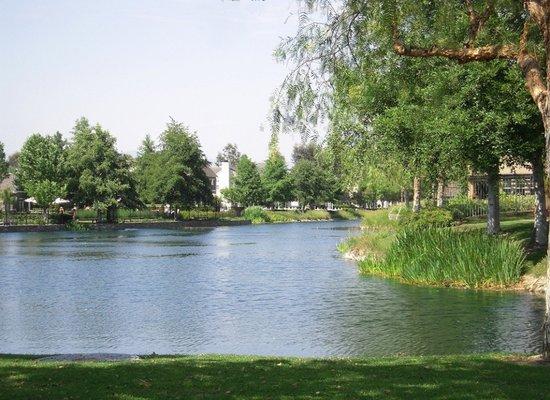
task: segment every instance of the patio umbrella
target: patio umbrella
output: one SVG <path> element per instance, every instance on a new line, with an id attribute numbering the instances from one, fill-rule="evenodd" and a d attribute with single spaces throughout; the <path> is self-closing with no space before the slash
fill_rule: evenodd
<path id="1" fill-rule="evenodd" d="M 37 204 L 37 202 L 34 197 L 31 197 L 24 200 L 25 203 L 33 204 Z"/>
<path id="2" fill-rule="evenodd" d="M 56 198 L 53 202 L 53 204 L 59 205 L 64 204 L 70 203 L 70 200 L 63 199 L 58 197 L 59 198 Z"/>

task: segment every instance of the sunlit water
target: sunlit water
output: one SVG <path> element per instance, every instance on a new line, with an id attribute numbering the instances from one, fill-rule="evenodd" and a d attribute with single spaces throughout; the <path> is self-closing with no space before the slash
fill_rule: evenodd
<path id="1" fill-rule="evenodd" d="M 498 351 L 515 352 L 533 352 L 539 349 L 543 301 L 528 294 L 502 293 L 413 287 L 384 280 L 359 276 L 355 264 L 342 260 L 334 247 L 339 242 L 355 232 L 355 222 L 326 222 L 216 228 L 207 230 L 133 230 L 110 232 L 4 233 L 0 238 L 0 353 L 58 353 L 87 352 L 160 353 L 220 353 L 321 356 L 408 354 L 433 354 Z"/>

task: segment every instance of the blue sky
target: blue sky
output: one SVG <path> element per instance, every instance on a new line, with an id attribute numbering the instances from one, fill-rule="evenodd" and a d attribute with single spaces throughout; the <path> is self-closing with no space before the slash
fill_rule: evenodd
<path id="1" fill-rule="evenodd" d="M 76 119 L 82 115 L 101 124 L 116 136 L 119 150 L 134 154 L 146 133 L 156 136 L 161 133 L 170 115 L 197 131 L 205 152 L 211 160 L 227 142 L 235 142 L 243 152 L 258 161 L 266 157 L 269 129 L 266 119 L 269 111 L 269 97 L 284 77 L 289 68 L 274 61 L 272 54 L 280 38 L 295 33 L 297 26 L 296 10 L 298 6 L 295 0 L 111 0 L 77 1 L 0 0 L 0 141 L 4 142 L 8 153 L 18 150 L 27 136 L 35 132 L 49 134 L 58 130 L 67 136 Z M 293 142 L 299 138 L 288 135 L 281 139 L 282 152 L 288 156 Z"/>

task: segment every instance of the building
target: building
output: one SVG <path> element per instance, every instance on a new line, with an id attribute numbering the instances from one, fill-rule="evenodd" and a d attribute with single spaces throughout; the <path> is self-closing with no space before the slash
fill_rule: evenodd
<path id="1" fill-rule="evenodd" d="M 529 165 L 517 165 L 513 166 L 501 166 L 499 171 L 500 179 L 500 186 L 502 191 L 507 194 L 531 195 L 534 194 L 534 186 L 532 170 Z M 487 179 L 485 175 L 481 174 L 471 174 L 468 178 L 468 197 L 473 199 L 477 198 L 482 199 L 486 198 L 488 190 L 487 185 Z"/>
<path id="2" fill-rule="evenodd" d="M 231 187 L 233 176 L 235 172 L 234 168 L 230 164 L 229 162 L 222 162 L 220 166 L 212 165 L 207 166 L 203 169 L 210 182 L 212 193 L 212 195 L 218 197 L 221 201 L 221 209 L 227 209 L 231 208 L 231 203 L 224 199 L 222 194 L 222 190 Z"/>

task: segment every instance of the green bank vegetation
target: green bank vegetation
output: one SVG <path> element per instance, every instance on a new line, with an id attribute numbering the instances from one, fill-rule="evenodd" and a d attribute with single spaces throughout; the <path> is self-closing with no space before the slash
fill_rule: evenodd
<path id="1" fill-rule="evenodd" d="M 472 398 L 481 399 L 544 399 L 547 391 L 546 385 L 550 367 L 531 363 L 528 358 L 499 355 L 485 355 L 430 357 L 405 357 L 326 359 L 272 358 L 245 356 L 206 356 L 172 356 L 147 358 L 133 362 L 45 362 L 22 356 L 0 356 L 0 398 L 13 400 L 24 399 L 135 399 L 331 399 L 441 399 L 445 398 L 462 399 Z"/>
<path id="2" fill-rule="evenodd" d="M 339 245 L 339 250 L 356 257 L 359 261 L 359 267 L 362 273 L 394 278 L 407 283 L 452 286 L 475 288 L 504 288 L 513 286 L 518 283 L 523 274 L 527 273 L 537 276 L 543 275 L 545 270 L 544 249 L 531 248 L 533 220 L 511 218 L 502 221 L 502 235 L 492 236 L 485 234 L 485 222 L 469 221 L 458 223 L 450 217 L 450 212 L 446 210 L 426 209 L 417 214 L 404 211 L 397 217 L 395 210 L 379 210 L 366 213 L 363 222 L 363 233 L 359 236 L 351 238 Z M 393 214 L 396 219 L 390 219 Z"/>
<path id="3" fill-rule="evenodd" d="M 243 218 L 249 220 L 253 223 L 281 223 L 290 222 L 313 221 L 323 221 L 336 219 L 343 220 L 351 220 L 360 218 L 368 213 L 366 210 L 352 209 L 347 209 L 331 211 L 323 210 L 312 210 L 302 211 L 292 210 L 288 211 L 278 210 L 276 211 L 263 209 L 262 207 L 256 206 L 245 208 L 242 215 Z"/>

